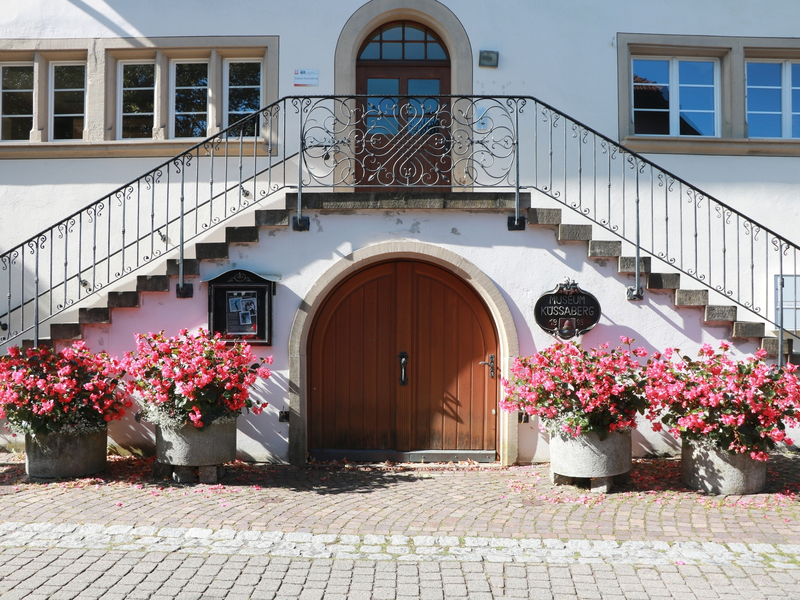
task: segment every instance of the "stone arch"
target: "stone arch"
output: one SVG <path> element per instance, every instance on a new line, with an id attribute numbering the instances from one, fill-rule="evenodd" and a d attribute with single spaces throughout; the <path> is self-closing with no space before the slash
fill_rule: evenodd
<path id="1" fill-rule="evenodd" d="M 374 263 L 392 259 L 416 259 L 431 262 L 456 274 L 475 290 L 490 311 L 498 333 L 503 360 L 500 368 L 502 377 L 508 377 L 511 362 L 519 353 L 519 344 L 513 317 L 501 292 L 490 278 L 475 265 L 452 251 L 430 244 L 414 240 L 396 240 L 379 243 L 362 248 L 342 258 L 327 270 L 314 284 L 301 302 L 292 325 L 289 343 L 289 400 L 292 414 L 289 430 L 289 459 L 292 464 L 302 464 L 306 461 L 307 443 L 307 400 L 306 393 L 307 371 L 306 354 L 309 335 L 317 308 L 332 290 L 344 279 L 354 272 Z M 501 412 L 498 419 L 500 429 L 499 450 L 501 463 L 505 465 L 516 463 L 518 456 L 518 429 L 515 415 Z"/>
<path id="2" fill-rule="evenodd" d="M 447 47 L 451 63 L 451 94 L 470 96 L 473 90 L 473 61 L 471 45 L 465 29 L 453 12 L 438 1 L 431 0 L 372 0 L 354 12 L 341 31 L 336 47 L 334 62 L 334 90 L 336 95 L 353 95 L 356 90 L 356 61 L 359 48 L 368 35 L 383 23 L 399 20 L 413 20 L 429 27 L 439 35 Z"/>

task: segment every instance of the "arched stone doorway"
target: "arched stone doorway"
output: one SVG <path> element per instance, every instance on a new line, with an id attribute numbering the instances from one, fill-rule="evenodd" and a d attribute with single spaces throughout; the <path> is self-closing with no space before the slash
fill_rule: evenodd
<path id="1" fill-rule="evenodd" d="M 436 0 L 371 0 L 354 12 L 341 31 L 336 47 L 334 60 L 335 74 L 334 87 L 336 95 L 351 95 L 356 93 L 356 66 L 360 50 L 370 34 L 383 25 L 395 21 L 405 20 L 415 22 L 428 28 L 440 39 L 449 57 L 451 70 L 450 81 L 450 92 L 455 95 L 470 96 L 473 90 L 473 60 L 471 44 L 463 25 L 455 14 L 448 8 Z"/>
<path id="2" fill-rule="evenodd" d="M 413 240 L 396 240 L 376 244 L 359 249 L 339 260 L 320 277 L 304 297 L 293 321 L 290 338 L 289 401 L 291 412 L 291 422 L 289 430 L 289 459 L 294 464 L 304 464 L 308 450 L 308 410 L 309 374 L 308 355 L 311 326 L 324 301 L 337 286 L 353 273 L 367 266 L 396 259 L 409 259 L 431 263 L 453 273 L 474 290 L 490 314 L 498 335 L 499 347 L 498 355 L 502 357 L 497 364 L 496 377 L 508 377 L 511 358 L 519 354 L 519 345 L 513 317 L 503 295 L 490 278 L 474 264 L 453 252 L 437 246 Z M 518 455 L 518 428 L 516 416 L 504 412 L 497 415 L 498 433 L 498 453 L 503 464 L 514 464 Z"/>
<path id="3" fill-rule="evenodd" d="M 496 446 L 499 377 L 496 367 L 499 357 L 499 341 L 491 315 L 475 291 L 451 271 L 420 260 L 396 259 L 364 267 L 348 276 L 322 302 L 312 324 L 308 344 L 309 396 L 308 411 L 309 452 L 313 458 L 324 460 L 348 458 L 374 461 L 435 460 L 470 459 L 494 462 Z"/>

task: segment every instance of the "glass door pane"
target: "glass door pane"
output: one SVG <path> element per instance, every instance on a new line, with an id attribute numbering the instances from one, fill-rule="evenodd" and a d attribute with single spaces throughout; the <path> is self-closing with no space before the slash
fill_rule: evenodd
<path id="1" fill-rule="evenodd" d="M 440 81 L 436 79 L 408 79 L 408 89 L 409 101 L 408 114 L 409 132 L 417 134 L 423 134 L 431 132 L 437 128 L 439 120 L 438 115 L 439 103 L 438 96 L 440 92 Z"/>
<path id="2" fill-rule="evenodd" d="M 384 78 L 367 78 L 367 93 L 369 97 L 367 103 L 366 123 L 368 135 L 393 135 L 398 133 L 399 129 L 397 118 L 400 88 L 400 80 Z"/>

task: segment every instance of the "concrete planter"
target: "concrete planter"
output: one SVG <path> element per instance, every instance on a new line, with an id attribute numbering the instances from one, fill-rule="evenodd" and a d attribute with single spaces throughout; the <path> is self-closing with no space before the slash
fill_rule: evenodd
<path id="1" fill-rule="evenodd" d="M 190 425 L 185 425 L 179 429 L 156 427 L 156 452 L 157 462 L 177 466 L 189 466 L 196 467 L 214 465 L 220 465 L 234 460 L 236 456 L 236 421 L 230 421 L 221 424 L 216 422 L 201 429 Z"/>
<path id="2" fill-rule="evenodd" d="M 576 437 L 569 435 L 550 435 L 551 480 L 555 483 L 571 483 L 575 479 L 591 479 L 591 490 L 604 492 L 610 490 L 614 478 L 630 473 L 632 461 L 631 431 L 613 432 L 603 441 L 594 433 L 583 434 Z"/>
<path id="3" fill-rule="evenodd" d="M 748 454 L 739 454 L 711 447 L 699 446 L 683 439 L 681 468 L 683 481 L 687 486 L 713 494 L 732 495 L 754 494 L 760 492 L 766 485 L 767 462 L 753 460 Z"/>
<path id="4" fill-rule="evenodd" d="M 52 433 L 33 436 L 29 434 L 25 435 L 26 471 L 29 476 L 41 478 L 76 478 L 85 477 L 103 471 L 106 467 L 107 443 L 107 427 L 98 432 L 79 435 Z"/>

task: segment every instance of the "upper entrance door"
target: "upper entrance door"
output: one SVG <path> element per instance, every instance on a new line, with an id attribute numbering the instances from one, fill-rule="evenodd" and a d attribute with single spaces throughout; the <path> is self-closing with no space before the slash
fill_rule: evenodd
<path id="1" fill-rule="evenodd" d="M 491 451 L 496 449 L 496 416 L 499 374 L 498 340 L 491 317 L 475 291 L 453 274 L 432 264 L 410 261 L 393 261 L 369 267 L 355 273 L 336 288 L 325 301 L 313 323 L 309 343 L 309 401 L 308 414 L 309 450 L 386 450 L 407 451 L 426 450 Z"/>
<path id="2" fill-rule="evenodd" d="M 444 44 L 431 30 L 419 24 L 408 22 L 394 22 L 383 26 L 370 35 L 360 50 L 357 66 L 357 93 L 368 97 L 361 105 L 360 139 L 356 177 L 362 191 L 395 191 L 418 188 L 450 189 L 451 175 L 449 102 L 440 97 L 450 95 L 450 63 Z"/>

